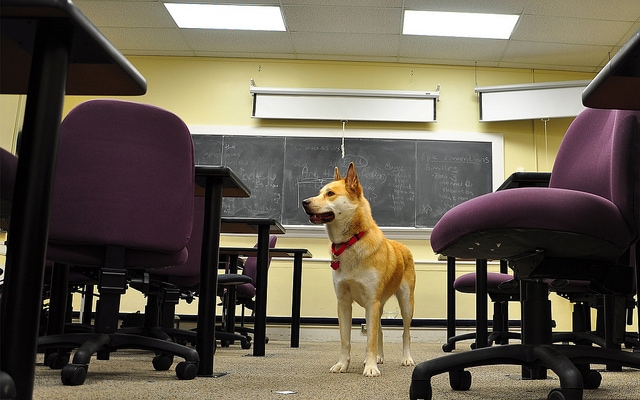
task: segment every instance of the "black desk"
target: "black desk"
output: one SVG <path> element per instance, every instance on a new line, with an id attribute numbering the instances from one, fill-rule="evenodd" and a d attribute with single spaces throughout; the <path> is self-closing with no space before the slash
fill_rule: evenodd
<path id="1" fill-rule="evenodd" d="M 60 122 L 65 94 L 88 95 L 140 95 L 146 93 L 146 82 L 136 69 L 113 47 L 95 27 L 71 2 L 60 0 L 1 0 L 0 5 L 0 89 L 3 94 L 27 94 L 27 98 L 17 171 L 6 263 L 7 264 L 1 314 L 0 368 L 14 379 L 19 398 L 32 398 L 38 329 L 41 306 L 41 291 L 43 283 L 51 193 Z"/>
<path id="2" fill-rule="evenodd" d="M 290 345 L 295 348 L 299 347 L 301 295 L 302 273 L 302 258 L 311 258 L 312 254 L 306 249 L 302 248 L 269 248 L 268 257 L 293 257 L 294 261 L 293 270 L 292 301 L 291 330 Z M 257 257 L 259 251 L 255 248 L 222 247 L 219 252 L 222 256 L 226 255 L 233 256 Z M 234 306 L 235 302 L 230 302 L 231 306 L 229 309 L 227 325 L 231 334 L 233 331 L 233 321 L 235 317 Z M 256 294 L 256 302 L 260 301 L 266 303 L 266 288 L 262 293 L 264 298 L 258 299 Z M 260 282 L 256 282 L 256 286 L 260 286 Z M 266 330 L 266 314 L 264 325 Z M 234 274 L 237 271 L 229 271 Z"/>
<path id="3" fill-rule="evenodd" d="M 223 233 L 254 233 L 258 236 L 256 253 L 257 257 L 256 298 L 254 312 L 255 318 L 254 327 L 253 356 L 265 356 L 266 328 L 266 307 L 268 272 L 267 267 L 269 255 L 269 234 L 284 234 L 286 231 L 278 220 L 266 218 L 238 218 L 230 217 L 228 218 L 222 218 Z"/>
<path id="4" fill-rule="evenodd" d="M 604 67 L 583 91 L 582 98 L 583 103 L 586 107 L 612 109 L 640 110 L 640 29 Z"/>
<path id="5" fill-rule="evenodd" d="M 214 166 L 196 166 L 195 170 L 196 180 L 196 195 L 205 196 L 204 219 L 201 260 L 201 275 L 198 308 L 196 347 L 200 360 L 198 376 L 209 377 L 215 376 L 213 370 L 215 347 L 215 325 L 216 297 L 218 282 L 217 268 L 219 257 L 219 242 L 222 229 L 222 197 L 250 197 L 250 191 L 239 179 L 230 168 Z"/>

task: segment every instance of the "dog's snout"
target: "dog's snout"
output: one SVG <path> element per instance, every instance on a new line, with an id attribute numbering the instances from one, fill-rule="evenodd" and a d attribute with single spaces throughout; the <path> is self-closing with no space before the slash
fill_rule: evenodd
<path id="1" fill-rule="evenodd" d="M 304 206 L 308 206 L 311 202 L 311 201 L 308 197 L 306 200 L 305 198 L 302 202 L 303 207 Z"/>

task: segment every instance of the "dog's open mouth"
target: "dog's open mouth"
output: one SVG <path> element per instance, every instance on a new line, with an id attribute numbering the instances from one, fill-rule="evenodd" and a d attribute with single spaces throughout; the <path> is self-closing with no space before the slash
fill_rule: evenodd
<path id="1" fill-rule="evenodd" d="M 333 221 L 333 220 L 335 216 L 333 212 L 325 212 L 327 213 L 313 214 L 309 214 L 309 220 L 314 224 L 320 224 L 327 223 Z"/>

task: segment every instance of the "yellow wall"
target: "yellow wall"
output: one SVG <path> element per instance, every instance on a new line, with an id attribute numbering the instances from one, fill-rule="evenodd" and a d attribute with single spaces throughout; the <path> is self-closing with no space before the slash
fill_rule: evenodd
<path id="1" fill-rule="evenodd" d="M 549 120 L 546 129 L 542 120 L 484 123 L 478 122 L 478 103 L 474 90 L 476 86 L 591 79 L 594 74 L 516 69 L 484 68 L 402 64 L 236 59 L 149 57 L 130 57 L 131 61 L 148 80 L 148 93 L 140 97 L 123 97 L 125 99 L 158 105 L 178 114 L 190 125 L 228 125 L 258 127 L 340 127 L 340 122 L 264 120 L 251 119 L 252 100 L 249 90 L 250 79 L 254 79 L 258 87 L 331 88 L 435 91 L 440 84 L 440 100 L 437 106 L 437 123 L 391 123 L 349 122 L 349 128 L 500 133 L 504 134 L 505 176 L 516 170 L 549 171 L 562 136 L 572 119 L 566 118 Z M 417 263 L 417 288 L 415 318 L 445 318 L 445 265 L 431 251 L 428 240 L 405 240 L 412 250 Z M 302 316 L 336 317 L 336 304 L 331 281 L 331 271 L 326 261 L 307 261 L 304 267 L 302 297 Z M 268 314 L 275 316 L 290 316 L 291 262 L 273 261 L 269 277 Z M 0 146 L 13 149 L 23 96 L 0 96 L 1 116 Z M 328 239 L 291 238 L 284 236 L 279 239 L 279 246 L 309 248 L 316 258 L 328 259 Z M 569 329 L 568 304 L 563 299 L 554 300 L 559 328 Z M 474 318 L 473 295 L 459 295 L 459 318 Z M 123 304 L 123 311 L 143 310 L 144 298 L 130 289 Z M 254 237 L 222 237 L 222 245 L 254 245 Z M 68 96 L 65 101 L 65 113 L 88 97 Z M 195 301 L 192 305 L 180 304 L 178 313 L 196 314 L 197 306 Z M 472 271 L 474 266 L 467 264 L 459 268 L 460 272 Z M 513 307 L 512 317 L 517 317 L 517 307 Z M 387 309 L 392 310 L 398 306 L 390 303 Z M 353 316 L 364 316 L 358 309 Z"/>

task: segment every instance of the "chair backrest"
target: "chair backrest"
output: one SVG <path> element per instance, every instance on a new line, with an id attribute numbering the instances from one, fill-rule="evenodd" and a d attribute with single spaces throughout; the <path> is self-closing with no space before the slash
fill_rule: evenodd
<path id="1" fill-rule="evenodd" d="M 183 254 L 182 263 L 186 258 L 186 247 L 192 231 L 194 186 L 193 146 L 189 130 L 179 116 L 158 107 L 126 101 L 101 99 L 84 102 L 70 111 L 61 124 L 58 153 L 51 208 L 50 243 L 65 245 L 122 246 L 128 248 L 165 254 Z"/>
<path id="2" fill-rule="evenodd" d="M 610 200 L 617 205 L 626 220 L 631 232 L 635 232 L 637 239 L 640 217 L 640 111 L 586 109 L 576 117 L 567 131 L 557 154 L 551 176 L 549 187 L 562 188 L 588 192 Z"/>
<path id="3" fill-rule="evenodd" d="M 163 280 L 176 286 L 182 288 L 190 287 L 196 285 L 200 282 L 200 275 L 203 231 L 204 225 L 204 197 L 194 197 L 194 209 L 192 231 L 190 239 L 187 245 L 188 254 L 188 258 L 184 264 L 176 266 L 171 266 L 167 268 L 156 269 L 150 272 L 152 276 L 159 277 Z"/>
<path id="4" fill-rule="evenodd" d="M 247 257 L 244 263 L 243 270 L 243 275 L 246 275 L 252 278 L 254 287 L 256 282 L 257 274 L 257 257 Z M 275 248 L 277 240 L 277 235 L 270 235 L 269 240 L 269 248 Z M 272 258 L 270 256 L 268 259 L 267 268 L 269 267 Z"/>

